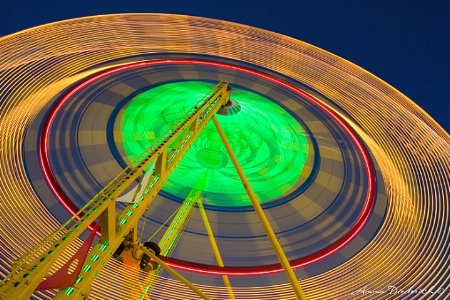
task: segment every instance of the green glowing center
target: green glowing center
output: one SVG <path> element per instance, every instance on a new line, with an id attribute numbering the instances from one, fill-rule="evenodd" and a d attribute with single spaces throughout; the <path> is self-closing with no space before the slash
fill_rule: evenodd
<path id="1" fill-rule="evenodd" d="M 242 167 L 261 203 L 270 201 L 285 195 L 299 179 L 308 154 L 308 141 L 302 128 L 292 115 L 275 103 L 257 93 L 244 89 L 233 87 L 230 98 L 241 106 L 239 112 L 228 115 L 216 115 Z M 212 122 L 210 122 L 192 146 L 164 186 L 163 190 L 183 200 L 201 177 L 206 179 L 203 196 L 208 204 L 220 206 L 246 206 L 251 204 L 236 171 Z M 138 95 L 129 102 L 120 118 L 124 151 L 131 161 L 146 149 L 157 137 L 161 135 L 178 119 L 192 107 L 206 94 L 210 91 L 214 84 L 200 81 L 186 81 L 166 84 L 151 89 Z"/>

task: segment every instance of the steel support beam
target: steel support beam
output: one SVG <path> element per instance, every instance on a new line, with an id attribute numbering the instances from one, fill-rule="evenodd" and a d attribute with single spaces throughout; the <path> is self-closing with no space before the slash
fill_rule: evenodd
<path id="1" fill-rule="evenodd" d="M 223 261 L 214 236 L 213 232 L 211 227 L 205 210 L 202 203 L 202 199 L 201 198 L 197 200 L 197 204 L 207 232 L 211 246 L 212 246 L 213 252 L 215 256 L 218 266 L 222 267 L 224 266 Z M 229 298 L 231 300 L 235 299 L 231 284 L 227 275 L 222 275 L 222 278 L 224 282 L 224 284 L 227 290 Z"/>
<path id="2" fill-rule="evenodd" d="M 199 289 L 184 277 L 169 266 L 163 261 L 156 256 L 153 251 L 151 251 L 144 247 L 140 247 L 142 251 L 156 262 L 170 274 L 182 282 L 204 300 L 211 300 L 211 298 L 205 294 Z"/>
<path id="3" fill-rule="evenodd" d="M 235 155 L 227 138 L 220 125 L 220 124 L 215 116 L 213 116 L 212 120 L 225 146 L 227 151 L 249 197 L 257 215 L 282 266 L 289 281 L 298 299 L 306 300 L 306 296 L 302 290 L 299 281 L 291 267 L 289 262 L 262 208 L 255 193 L 253 191 L 250 184 L 241 167 L 236 156 Z"/>
<path id="4" fill-rule="evenodd" d="M 158 162 L 157 170 L 149 179 L 142 197 L 135 203 L 128 204 L 118 217 L 118 222 L 111 222 L 117 225 L 117 232 L 109 222 L 104 228 L 108 228 L 106 234 L 108 238 L 103 237 L 101 241 L 94 246 L 87 258 L 76 284 L 71 288 L 58 292 L 56 299 L 83 299 L 90 289 L 90 285 L 131 229 L 135 229 L 138 221 L 186 152 L 215 113 L 227 102 L 229 95 L 228 83 L 220 82 L 188 112 L 181 118 L 164 134 L 160 137 L 133 162 L 118 175 L 71 218 L 35 248 L 22 255 L 18 261 L 14 263 L 12 271 L 0 283 L 0 299 L 28 299 L 56 261 L 71 245 L 101 214 L 105 214 L 110 221 L 113 217 L 112 204 L 125 190 L 154 163 Z"/>

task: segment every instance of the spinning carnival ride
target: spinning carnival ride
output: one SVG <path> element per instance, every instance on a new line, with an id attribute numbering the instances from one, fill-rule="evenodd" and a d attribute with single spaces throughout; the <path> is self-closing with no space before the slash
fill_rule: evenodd
<path id="1" fill-rule="evenodd" d="M 374 299 L 374 294 L 357 292 L 367 285 L 369 290 L 386 291 L 375 298 L 445 299 L 448 295 L 448 201 L 450 191 L 450 136 L 425 113 L 399 92 L 362 69 L 338 57 L 295 39 L 247 26 L 204 18 L 155 14 L 109 15 L 58 22 L 30 29 L 0 39 L 1 297 L 28 297 L 44 279 L 61 269 L 75 276 L 73 286 L 60 288 L 57 298 L 82 298 L 89 294 L 92 299 Z M 143 252 L 157 260 L 152 252 L 140 247 L 147 239 L 159 243 L 161 263 L 173 269 L 159 268 L 151 262 L 144 268 L 139 267 Z M 39 288 L 32 296 L 37 299 L 53 298 L 59 290 Z M 88 255 L 75 254 L 85 240 L 94 239 L 94 246 Z M 100 224 L 101 237 L 82 231 L 90 225 Z M 412 288 L 426 290 L 426 293 L 400 293 Z M 172 277 L 181 275 L 186 281 L 182 282 Z"/>

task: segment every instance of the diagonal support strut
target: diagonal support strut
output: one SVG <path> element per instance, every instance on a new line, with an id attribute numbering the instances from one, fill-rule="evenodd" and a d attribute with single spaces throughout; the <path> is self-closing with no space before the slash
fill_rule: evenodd
<path id="1" fill-rule="evenodd" d="M 231 147 L 231 146 L 216 117 L 213 115 L 212 120 L 224 144 L 233 164 L 237 171 L 239 176 L 250 199 L 257 215 L 268 237 L 277 256 L 294 291 L 298 299 L 302 300 L 306 300 L 306 296 L 302 290 L 299 281 L 291 267 L 289 262 L 262 208 L 255 193 L 253 191 L 250 184 L 241 167 Z"/>

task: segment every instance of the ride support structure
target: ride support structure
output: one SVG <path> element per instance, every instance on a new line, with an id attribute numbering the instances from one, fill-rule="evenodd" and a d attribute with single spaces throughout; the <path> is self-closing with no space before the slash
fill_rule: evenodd
<path id="1" fill-rule="evenodd" d="M 211 299 L 160 259 L 157 252 L 141 244 L 137 236 L 137 224 L 180 161 L 210 120 L 212 120 L 229 154 L 249 197 L 298 299 L 306 299 L 298 281 L 262 209 L 225 136 L 215 115 L 218 110 L 226 105 L 230 99 L 230 88 L 226 82 L 220 82 L 192 108 L 106 186 L 89 201 L 71 218 L 35 247 L 18 258 L 12 266 L 11 272 L 0 282 L 0 299 L 27 299 L 51 277 L 43 281 L 61 254 L 68 250 L 77 238 L 90 227 L 99 228 L 101 237 L 88 253 L 86 252 L 80 260 L 71 258 L 67 264 L 79 263 L 76 276 L 70 275 L 72 279 L 51 288 L 60 289 L 54 299 L 87 299 L 90 293 L 92 283 L 113 254 L 123 251 L 124 243 L 139 250 L 160 265 L 152 271 L 155 275 L 163 268 L 186 285 L 202 299 Z M 195 187 L 180 209 L 179 214 L 184 214 L 183 221 L 179 225 L 168 228 L 183 228 L 196 203 L 201 213 L 218 265 L 224 266 L 201 201 L 201 188 Z M 117 212 L 116 201 L 137 179 L 139 183 L 136 192 L 137 197 L 126 205 L 121 212 Z M 168 235 L 166 240 L 161 240 L 163 255 L 170 254 L 171 247 L 176 241 L 175 235 Z M 223 277 L 230 299 L 235 299 L 227 276 Z M 88 250 L 90 243 L 81 248 Z"/>

